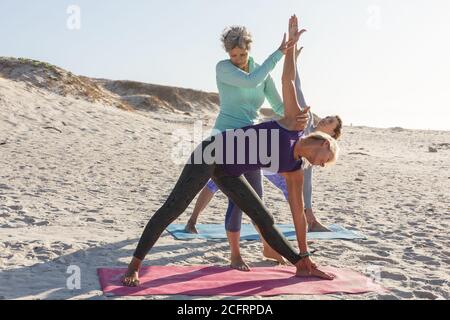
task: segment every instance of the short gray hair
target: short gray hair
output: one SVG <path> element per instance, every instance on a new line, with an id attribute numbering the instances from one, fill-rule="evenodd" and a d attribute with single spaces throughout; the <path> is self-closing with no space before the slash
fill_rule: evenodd
<path id="1" fill-rule="evenodd" d="M 224 29 L 222 34 L 221 39 L 224 49 L 228 52 L 237 47 L 244 49 L 251 50 L 252 37 L 251 33 L 243 26 L 232 26 Z"/>

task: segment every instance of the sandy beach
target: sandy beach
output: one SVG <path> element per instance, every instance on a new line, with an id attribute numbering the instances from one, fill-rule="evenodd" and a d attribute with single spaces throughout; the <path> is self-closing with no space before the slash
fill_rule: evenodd
<path id="1" fill-rule="evenodd" d="M 123 86 L 123 83 L 79 77 L 58 69 L 9 60 L 1 60 L 0 70 L 0 299 L 130 299 L 126 297 L 105 297 L 101 291 L 96 269 L 100 267 L 123 267 L 127 265 L 147 221 L 163 202 L 178 178 L 182 165 L 173 163 L 171 143 L 175 131 L 182 129 L 192 132 L 195 121 L 202 120 L 204 133 L 212 127 L 218 108 L 217 95 L 173 88 L 162 89 L 144 85 Z M 350 268 L 370 276 L 377 273 L 377 280 L 390 290 L 390 294 L 378 294 L 306 296 L 277 296 L 270 299 L 450 299 L 450 131 L 428 131 L 393 128 L 387 129 L 345 126 L 341 142 L 342 153 L 337 164 L 331 169 L 316 168 L 314 178 L 314 204 L 316 215 L 327 224 L 337 223 L 367 236 L 367 240 L 352 240 L 314 241 L 309 247 L 320 250 L 314 258 L 319 264 Z M 226 242 L 200 240 L 178 241 L 165 232 L 145 261 L 145 265 L 228 265 L 229 249 Z M 278 223 L 291 223 L 291 213 L 282 193 L 265 180 L 265 201 Z M 199 219 L 199 223 L 223 223 L 227 204 L 226 198 L 220 191 Z M 253 267 L 275 265 L 261 256 L 261 242 L 244 240 L 241 246 L 244 259 Z M 71 290 L 66 285 L 69 266 L 78 266 L 81 271 L 81 289 Z M 174 296 L 147 296 L 140 299 L 196 299 L 200 297 Z M 194 201 L 176 223 L 185 223 L 193 209 Z M 208 299 L 224 297 L 201 297 Z M 153 94 L 142 94 L 146 90 Z"/>

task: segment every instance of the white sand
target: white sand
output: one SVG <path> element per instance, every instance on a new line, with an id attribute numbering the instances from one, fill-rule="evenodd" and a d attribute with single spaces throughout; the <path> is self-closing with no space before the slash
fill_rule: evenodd
<path id="1" fill-rule="evenodd" d="M 140 111 L 132 112 L 59 95 L 0 77 L 0 299 L 124 299 L 103 297 L 95 269 L 102 266 L 125 267 L 129 261 L 144 225 L 170 192 L 182 168 L 170 161 L 172 131 L 181 127 L 192 131 L 192 121 L 204 118 L 209 128 L 213 123 L 213 115 L 205 113 L 192 116 L 164 111 L 150 112 Z M 320 264 L 351 268 L 370 275 L 379 270 L 382 284 L 391 289 L 391 294 L 304 296 L 277 296 L 272 299 L 450 299 L 450 239 L 449 232 L 450 148 L 437 144 L 450 142 L 450 132 L 345 127 L 342 143 L 342 155 L 335 168 L 315 171 L 314 194 L 316 213 L 326 224 L 337 223 L 368 235 L 368 240 L 344 241 L 315 241 L 310 247 L 320 250 L 315 260 Z M 227 265 L 229 256 L 228 243 L 201 240 L 177 241 L 165 232 L 147 258 L 145 265 L 180 265 L 203 264 Z M 290 223 L 290 211 L 281 193 L 265 181 L 266 203 L 280 223 Z M 200 218 L 200 223 L 223 223 L 227 202 L 220 192 Z M 273 263 L 262 260 L 260 242 L 244 241 L 242 245 L 243 258 L 253 266 L 267 266 Z M 66 287 L 67 269 L 71 264 L 81 268 L 81 290 L 70 290 Z M 185 296 L 151 296 L 144 299 L 199 299 Z M 194 202 L 177 222 L 184 223 L 192 211 Z M 434 145 L 438 152 L 430 153 L 427 148 Z M 60 130 L 44 129 L 47 125 Z"/>

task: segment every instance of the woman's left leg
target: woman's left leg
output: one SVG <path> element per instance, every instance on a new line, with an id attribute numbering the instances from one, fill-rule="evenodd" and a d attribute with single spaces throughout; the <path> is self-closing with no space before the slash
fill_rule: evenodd
<path id="1" fill-rule="evenodd" d="M 159 238 L 161 234 L 169 224 L 179 217 L 189 205 L 198 193 L 206 184 L 213 174 L 216 169 L 216 164 L 208 164 L 201 158 L 197 164 L 196 156 L 198 153 L 202 157 L 203 151 L 212 141 L 203 141 L 192 154 L 190 159 L 184 167 L 173 189 L 165 202 L 153 215 L 147 224 L 142 234 L 132 259 L 128 266 L 128 270 L 121 281 L 128 286 L 135 286 L 139 284 L 139 277 L 138 273 L 142 262 L 147 254 Z"/>
<path id="2" fill-rule="evenodd" d="M 153 246 L 162 233 L 167 227 L 171 223 L 177 219 L 185 210 L 204 186 L 212 175 L 214 170 L 215 165 L 197 164 L 186 164 L 175 186 L 165 202 L 154 214 L 146 225 L 134 254 L 134 257 L 143 260 L 148 252 Z"/>

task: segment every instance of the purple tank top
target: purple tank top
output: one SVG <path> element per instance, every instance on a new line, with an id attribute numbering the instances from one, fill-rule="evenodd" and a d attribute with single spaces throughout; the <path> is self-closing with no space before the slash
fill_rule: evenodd
<path id="1" fill-rule="evenodd" d="M 304 135 L 304 131 L 294 131 L 288 130 L 283 127 L 276 120 L 244 127 L 239 129 L 227 130 L 215 136 L 215 139 L 222 139 L 222 146 L 215 149 L 223 152 L 216 152 L 216 162 L 222 165 L 226 174 L 233 176 L 239 176 L 244 173 L 262 168 L 275 173 L 296 171 L 301 168 L 302 161 L 294 159 L 294 147 L 296 142 Z"/>

